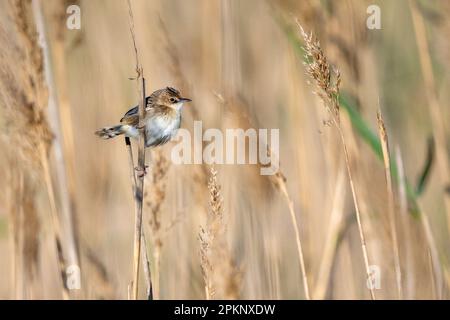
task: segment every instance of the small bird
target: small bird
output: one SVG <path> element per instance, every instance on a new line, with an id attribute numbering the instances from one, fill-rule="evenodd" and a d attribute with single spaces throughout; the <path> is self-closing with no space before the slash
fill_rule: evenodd
<path id="1" fill-rule="evenodd" d="M 184 103 L 192 100 L 190 99 L 181 97 L 179 91 L 171 87 L 167 87 L 156 91 L 146 98 L 145 132 L 145 147 L 155 147 L 167 143 L 176 133 L 180 126 L 181 120 L 181 109 Z M 139 138 L 139 122 L 138 105 L 125 113 L 118 125 L 101 128 L 94 133 L 104 139 L 110 139 L 122 134 L 128 137 L 135 138 Z"/>

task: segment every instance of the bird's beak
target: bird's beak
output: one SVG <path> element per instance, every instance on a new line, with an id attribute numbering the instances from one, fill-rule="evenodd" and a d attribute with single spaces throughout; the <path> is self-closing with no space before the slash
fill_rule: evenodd
<path id="1" fill-rule="evenodd" d="M 180 98 L 180 101 L 183 102 L 191 102 L 192 100 L 188 98 Z"/>

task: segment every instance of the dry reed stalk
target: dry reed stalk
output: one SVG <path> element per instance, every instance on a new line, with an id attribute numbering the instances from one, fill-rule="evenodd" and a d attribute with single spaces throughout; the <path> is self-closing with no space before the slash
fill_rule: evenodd
<path id="1" fill-rule="evenodd" d="M 55 246 L 56 248 L 59 266 L 62 282 L 62 295 L 64 300 L 68 300 L 70 298 L 69 289 L 67 285 L 67 278 L 66 271 L 68 266 L 62 242 L 62 235 L 61 237 L 62 230 L 57 211 L 55 194 L 48 161 L 44 147 L 41 144 L 40 149 L 42 162 L 44 178 L 47 189 L 50 207 L 50 217 L 55 240 Z"/>
<path id="2" fill-rule="evenodd" d="M 66 24 L 67 15 L 66 10 L 69 5 L 79 5 L 79 0 L 65 0 L 56 4 L 56 10 L 55 19 L 53 19 L 54 28 L 46 28 L 51 44 L 51 58 L 53 69 L 54 86 L 57 93 L 55 99 L 57 102 L 58 119 L 60 131 L 60 142 L 62 146 L 62 153 L 64 157 L 65 172 L 67 177 L 62 182 L 58 182 L 59 184 L 66 185 L 62 190 L 67 190 L 67 192 L 61 192 L 62 202 L 64 206 L 68 206 L 72 216 L 74 233 L 76 241 L 78 236 L 78 226 L 76 206 L 76 192 L 75 169 L 75 150 L 73 122 L 71 110 L 71 104 L 68 96 L 69 92 L 67 77 L 67 53 L 65 49 L 65 36 L 68 29 L 60 27 Z M 62 180 L 63 175 L 59 174 L 58 180 Z"/>
<path id="3" fill-rule="evenodd" d="M 397 291 L 399 299 L 403 299 L 402 278 L 399 249 L 397 232 L 395 212 L 395 204 L 392 181 L 391 170 L 391 162 L 388 137 L 384 121 L 380 109 L 378 109 L 377 116 L 378 130 L 381 143 L 384 162 L 385 175 L 386 181 L 387 194 L 388 202 L 388 210 L 389 222 L 392 240 L 393 244 L 394 266 L 395 273 L 396 277 Z"/>
<path id="4" fill-rule="evenodd" d="M 68 196 L 71 192 L 68 184 L 66 162 L 66 157 L 63 151 L 62 142 L 62 138 L 60 118 L 58 110 L 58 103 L 52 65 L 51 64 L 50 50 L 48 45 L 46 28 L 42 11 L 42 6 L 40 0 L 33 0 L 33 9 L 39 36 L 41 40 L 41 44 L 44 60 L 45 77 L 49 93 L 48 109 L 49 121 L 51 128 L 55 135 L 54 137 L 52 150 L 55 161 L 55 176 L 56 174 L 61 211 L 56 213 L 56 223 L 58 223 L 60 230 L 61 243 L 65 261 L 67 266 L 79 266 L 78 248 L 77 239 L 73 225 L 74 219 L 72 208 L 73 198 L 72 202 Z M 51 189 L 54 186 L 50 185 Z"/>
<path id="5" fill-rule="evenodd" d="M 144 124 L 146 100 L 145 91 L 145 79 L 143 76 L 143 69 L 139 59 L 139 55 L 136 42 L 134 26 L 134 18 L 130 0 L 127 1 L 129 12 L 129 19 L 130 31 L 133 43 L 136 63 L 136 79 L 138 87 L 139 109 L 138 107 L 139 119 L 139 127 L 138 152 L 138 170 L 141 174 L 138 176 L 134 198 L 135 202 L 135 221 L 133 259 L 133 274 L 132 295 L 132 299 L 136 300 L 138 296 L 138 287 L 141 249 L 142 229 L 143 195 L 144 189 L 144 178 L 146 169 L 145 164 L 145 124 Z"/>
<path id="6" fill-rule="evenodd" d="M 340 119 L 340 108 L 338 100 L 340 84 L 341 80 L 339 71 L 330 65 L 321 47 L 319 42 L 312 34 L 308 35 L 300 24 L 298 20 L 295 20 L 300 30 L 301 35 L 305 42 L 304 46 L 305 54 L 305 65 L 307 74 L 314 80 L 316 85 L 319 90 L 314 92 L 321 98 L 326 108 L 331 115 L 333 125 L 337 130 L 340 138 L 345 160 L 355 210 L 363 257 L 368 280 L 371 278 L 369 261 L 364 230 L 362 225 L 361 214 L 355 188 L 346 141 L 343 132 Z M 375 294 L 373 288 L 369 285 L 370 299 L 375 300 Z"/>
<path id="7" fill-rule="evenodd" d="M 141 233 L 141 238 L 143 258 L 142 262 L 144 270 L 144 274 L 147 286 L 146 292 L 147 300 L 153 300 L 153 288 L 151 274 L 150 264 L 148 256 L 147 242 L 146 240 L 144 230 Z M 136 178 L 134 162 L 132 147 L 131 142 L 129 137 L 125 137 L 125 143 L 128 155 L 129 164 L 130 172 L 130 177 L 132 188 L 132 194 L 135 195 L 136 193 L 137 180 Z"/>
<path id="8" fill-rule="evenodd" d="M 143 257 L 142 261 L 145 280 L 147 285 L 146 290 L 146 294 L 147 300 L 152 300 L 154 299 L 153 294 L 153 288 L 151 274 L 151 270 L 150 261 L 148 255 L 148 247 L 147 242 L 144 231 L 141 233 L 142 253 Z"/>
<path id="9" fill-rule="evenodd" d="M 425 25 L 422 17 L 415 3 L 411 0 L 409 0 L 409 4 L 413 23 L 418 50 L 419 58 L 425 86 L 424 90 L 428 102 L 428 106 L 431 117 L 432 126 L 436 147 L 436 155 L 437 165 L 440 172 L 439 176 L 441 181 L 442 188 L 447 217 L 447 229 L 450 234 L 450 194 L 445 192 L 446 188 L 450 185 L 450 172 L 446 138 L 445 117 L 439 103 L 436 88 L 435 79 L 433 73 L 432 61 L 428 44 Z"/>
<path id="10" fill-rule="evenodd" d="M 221 193 L 221 188 L 217 180 L 217 172 L 212 166 L 210 169 L 210 178 L 208 183 L 208 187 L 210 195 L 210 209 L 208 213 L 206 225 L 200 229 L 199 235 L 200 247 L 201 267 L 205 285 L 205 295 L 207 300 L 213 299 L 218 295 L 220 299 L 238 299 L 240 288 L 240 273 L 236 267 L 226 243 L 226 228 L 223 213 L 223 199 Z"/>
<path id="11" fill-rule="evenodd" d="M 278 189 L 286 200 L 291 218 L 291 222 L 294 228 L 297 249 L 301 270 L 303 281 L 305 297 L 307 300 L 311 300 L 307 274 L 305 266 L 301 239 L 294 204 L 288 192 L 286 183 L 286 179 L 282 173 L 279 170 L 275 175 L 271 176 L 274 184 Z"/>

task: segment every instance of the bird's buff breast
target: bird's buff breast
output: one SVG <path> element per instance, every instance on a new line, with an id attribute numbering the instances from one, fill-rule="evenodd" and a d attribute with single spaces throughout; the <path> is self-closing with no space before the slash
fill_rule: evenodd
<path id="1" fill-rule="evenodd" d="M 163 116 L 152 117 L 147 121 L 146 126 L 146 147 L 156 146 L 168 142 L 176 133 L 180 126 L 181 118 L 180 114 L 177 114 L 175 117 Z"/>

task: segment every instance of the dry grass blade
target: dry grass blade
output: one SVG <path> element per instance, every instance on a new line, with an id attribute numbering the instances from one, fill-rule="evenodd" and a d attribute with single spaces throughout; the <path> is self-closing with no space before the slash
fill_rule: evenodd
<path id="1" fill-rule="evenodd" d="M 339 94 L 339 88 L 341 80 L 339 71 L 331 66 L 328 62 L 319 42 L 312 34 L 308 35 L 297 20 L 297 24 L 304 41 L 305 61 L 306 73 L 314 80 L 315 84 L 318 89 L 315 93 L 323 100 L 325 106 L 332 116 L 332 121 L 339 134 L 345 159 L 349 181 L 353 199 L 356 215 L 360 239 L 364 261 L 367 277 L 369 280 L 371 278 L 369 261 L 364 231 L 362 224 L 361 215 L 351 170 L 350 161 L 346 143 L 341 125 L 338 100 Z M 375 299 L 374 289 L 370 286 L 369 288 L 371 299 Z"/>
<path id="2" fill-rule="evenodd" d="M 391 172 L 391 161 L 389 149 L 388 137 L 385 126 L 383 118 L 380 110 L 378 110 L 377 117 L 379 134 L 383 153 L 386 183 L 387 190 L 389 222 L 391 231 L 393 250 L 396 279 L 398 295 L 399 299 L 403 299 L 402 279 L 402 275 L 401 270 L 399 249 L 397 231 L 396 225 L 395 208 L 395 204 L 392 181 Z"/>
<path id="3" fill-rule="evenodd" d="M 285 198 L 287 202 L 292 224 L 294 228 L 297 248 L 299 259 L 301 271 L 303 279 L 305 297 L 308 301 L 311 299 L 310 294 L 307 274 L 305 265 L 303 252 L 301 238 L 296 215 L 293 201 L 289 195 L 286 184 L 286 179 L 281 172 L 277 172 L 272 178 L 276 187 L 277 187 Z"/>

